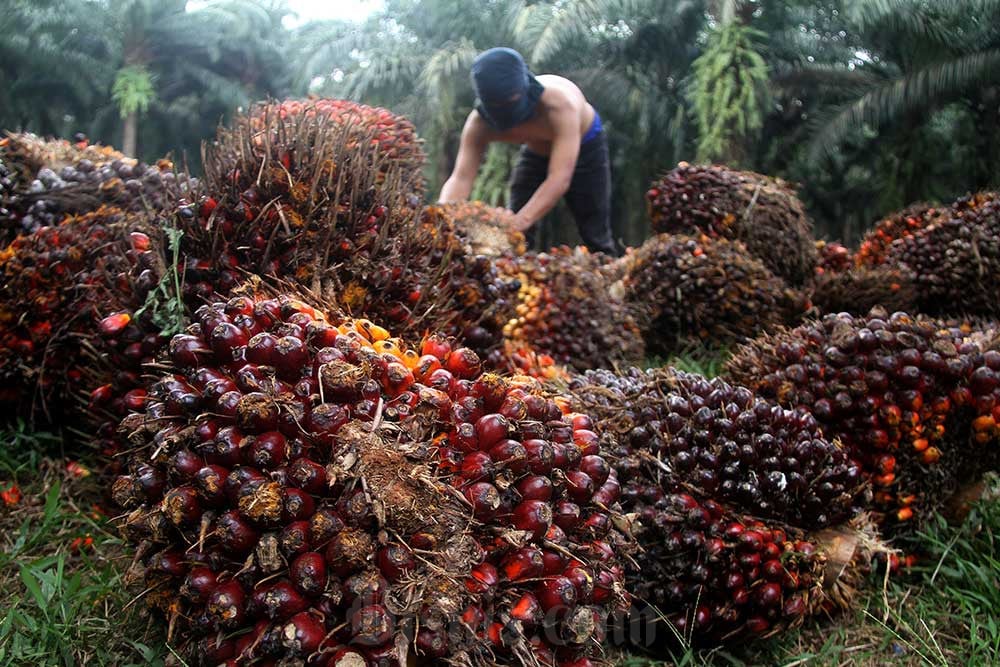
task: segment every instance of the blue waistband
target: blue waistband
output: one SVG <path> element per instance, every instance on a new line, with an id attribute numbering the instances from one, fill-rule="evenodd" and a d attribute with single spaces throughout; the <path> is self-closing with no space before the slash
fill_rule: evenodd
<path id="1" fill-rule="evenodd" d="M 601 119 L 597 111 L 595 110 L 594 118 L 592 123 L 586 134 L 582 137 L 581 144 L 582 145 L 587 143 L 599 135 L 602 130 L 602 124 Z"/>

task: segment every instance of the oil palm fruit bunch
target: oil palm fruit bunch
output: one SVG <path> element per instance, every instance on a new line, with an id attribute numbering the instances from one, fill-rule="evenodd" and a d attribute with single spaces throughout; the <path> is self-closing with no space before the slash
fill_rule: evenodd
<path id="1" fill-rule="evenodd" d="M 726 238 L 742 241 L 753 256 L 759 258 L 769 270 L 795 287 L 803 285 L 812 279 L 818 260 L 811 224 L 793 187 L 786 182 L 751 172 L 736 171 L 723 166 L 695 166 L 682 161 L 676 168 L 654 181 L 646 195 L 648 210 L 654 231 L 660 233 L 705 234 L 713 238 Z"/>
<path id="2" fill-rule="evenodd" d="M 757 340 L 741 348 L 726 367 L 730 378 L 787 407 L 809 409 L 828 438 L 840 439 L 873 483 L 875 506 L 882 515 L 882 527 L 889 532 L 906 533 L 915 527 L 914 517 L 922 518 L 943 506 L 948 497 L 995 465 L 996 447 L 972 446 L 971 429 L 975 423 L 985 427 L 999 398 L 994 372 L 983 357 L 980 345 L 934 322 L 877 309 L 862 318 L 839 312 Z M 1000 367 L 999 355 L 990 357 L 990 363 Z M 983 443 L 994 435 L 984 428 Z"/>
<path id="3" fill-rule="evenodd" d="M 700 496 L 679 485 L 661 481 L 648 487 L 641 502 L 636 504 L 639 525 L 635 532 L 642 549 L 637 570 L 626 579 L 635 600 L 632 615 L 647 632 L 638 642 L 646 651 L 677 647 L 677 635 L 686 645 L 715 646 L 777 635 L 813 617 L 845 611 L 853 606 L 856 593 L 879 560 L 894 556 L 877 538 L 874 528 L 861 518 L 843 526 L 812 532 L 755 517 L 751 509 L 736 510 L 707 496 Z M 656 622 L 669 621 L 671 628 Z"/>
<path id="4" fill-rule="evenodd" d="M 481 371 L 477 355 L 434 333 L 412 350 L 370 320 L 332 320 L 297 297 L 240 296 L 201 308 L 189 330 L 171 340 L 162 378 L 150 386 L 144 409 L 124 419 L 118 431 L 134 453 L 129 472 L 115 481 L 112 495 L 126 510 L 122 530 L 138 547 L 135 570 L 149 599 L 170 617 L 171 640 L 182 652 L 206 664 L 271 664 L 288 659 L 322 665 L 408 665 L 408 657 L 470 665 L 496 664 L 586 666 L 601 642 L 605 616 L 625 603 L 618 552 L 625 537 L 615 528 L 618 488 L 608 463 L 597 453 L 598 438 L 585 414 L 567 414 L 529 378 L 506 378 Z"/>
<path id="5" fill-rule="evenodd" d="M 860 266 L 879 266 L 886 262 L 889 248 L 895 240 L 911 236 L 941 217 L 947 209 L 923 202 L 913 204 L 878 221 L 863 237 L 854 261 Z"/>
<path id="6" fill-rule="evenodd" d="M 626 273 L 620 285 L 616 285 L 640 326 L 648 351 L 666 355 L 692 342 L 718 346 L 746 340 L 762 332 L 796 320 L 807 308 L 807 298 L 789 286 L 748 253 L 741 242 L 679 235 L 661 234 L 649 239 L 626 259 Z"/>
<path id="7" fill-rule="evenodd" d="M 105 204 L 133 212 L 157 212 L 171 208 L 178 197 L 190 196 L 197 187 L 197 180 L 177 172 L 170 160 L 161 160 L 152 166 L 126 157 L 109 147 L 70 143 L 64 140 L 45 141 L 31 134 L 15 134 L 0 141 L 0 152 L 18 173 L 17 182 L 22 185 L 12 191 L 5 206 L 9 216 L 4 221 L 0 240 L 8 242 L 17 234 L 56 224 L 67 215 L 85 213 Z"/>
<path id="8" fill-rule="evenodd" d="M 814 416 L 803 410 L 790 410 L 756 395 L 748 388 L 666 367 L 641 371 L 633 367 L 621 375 L 605 370 L 589 372 L 572 380 L 569 385 L 575 406 L 593 416 L 600 432 L 614 434 L 605 448 L 624 486 L 623 499 L 626 503 L 635 500 L 628 482 L 636 479 L 635 493 L 643 494 L 643 485 L 665 476 L 673 477 L 719 502 L 751 511 L 759 517 L 815 530 L 844 523 L 867 507 L 871 493 L 862 472 L 839 442 L 825 439 Z"/>
<path id="9" fill-rule="evenodd" d="M 608 261 L 604 256 L 590 253 L 583 247 L 574 248 L 560 247 L 545 253 L 527 253 L 523 256 L 502 258 L 498 262 L 502 273 L 517 280 L 520 285 L 515 313 L 503 330 L 508 353 L 516 355 L 533 352 L 550 356 L 555 362 L 581 370 L 610 367 L 617 363 L 635 363 L 644 357 L 644 347 L 639 328 L 622 301 L 612 295 L 600 267 Z"/>
<path id="10" fill-rule="evenodd" d="M 125 391 L 138 386 L 142 362 L 151 360 L 159 341 L 148 312 L 144 320 L 135 316 L 162 272 L 159 232 L 150 218 L 104 205 L 91 213 L 68 217 L 60 223 L 18 237 L 0 253 L 0 366 L 5 402 L 21 416 L 46 415 L 51 418 L 72 413 L 77 406 L 72 392 L 96 390 L 94 406 L 83 411 L 95 418 L 119 385 Z"/>
<path id="11" fill-rule="evenodd" d="M 995 316 L 1000 313 L 1000 304 L 996 297 L 996 287 L 1000 274 L 1000 196 L 993 192 L 985 192 L 959 199 L 937 220 L 915 233 L 895 241 L 888 250 L 887 265 L 907 267 L 916 276 L 921 312 L 941 315 L 958 314 Z"/>
<path id="12" fill-rule="evenodd" d="M 851 266 L 840 272 L 829 271 L 817 275 L 812 287 L 811 302 L 821 314 L 847 312 L 857 315 L 865 315 L 877 306 L 892 312 L 901 311 L 913 311 L 917 308 L 918 298 L 914 275 L 905 267 L 875 266 Z"/>
<path id="13" fill-rule="evenodd" d="M 315 107 L 293 103 L 260 107 L 220 132 L 218 141 L 206 150 L 207 193 L 196 216 L 178 222 L 184 233 L 188 300 L 228 295 L 246 273 L 293 280 L 354 316 L 367 316 L 393 324 L 401 335 L 419 338 L 427 329 L 462 336 L 484 356 L 500 345 L 500 329 L 517 286 L 504 284 L 486 258 L 470 253 L 449 221 L 439 216 L 422 216 L 413 188 L 419 143 L 405 132 L 394 142 L 413 143 L 410 151 L 391 152 L 378 137 L 410 125 L 402 119 L 382 122 L 382 111 L 348 105 L 345 113 L 322 112 L 318 101 Z"/>
<path id="14" fill-rule="evenodd" d="M 523 254 L 527 250 L 525 236 L 521 233 L 510 230 L 515 215 L 508 209 L 490 206 L 480 201 L 464 201 L 429 206 L 424 215 L 442 215 L 451 220 L 456 230 L 476 254 L 495 256 L 506 253 Z"/>
<path id="15" fill-rule="evenodd" d="M 632 611 L 642 627 L 664 615 L 684 641 L 703 644 L 774 634 L 816 613 L 849 605 L 850 593 L 870 561 L 874 540 L 863 516 L 871 494 L 860 470 L 839 444 L 823 438 L 812 415 L 783 408 L 754 395 L 749 389 L 666 368 L 643 371 L 633 368 L 619 375 L 603 369 L 575 377 L 569 384 L 572 408 L 587 412 L 607 443 L 606 453 L 619 479 L 623 512 L 635 519 L 634 532 L 642 548 L 626 578 L 636 601 Z M 673 631 L 653 624 L 655 632 L 640 639 L 646 648 L 657 648 Z"/>

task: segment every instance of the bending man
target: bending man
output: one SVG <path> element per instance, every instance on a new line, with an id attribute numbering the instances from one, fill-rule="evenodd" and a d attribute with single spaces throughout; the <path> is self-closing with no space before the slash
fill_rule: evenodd
<path id="1" fill-rule="evenodd" d="M 486 149 L 491 142 L 523 144 L 510 186 L 510 208 L 516 212 L 514 227 L 532 240 L 534 226 L 564 197 L 584 242 L 591 251 L 617 256 L 621 250 L 612 235 L 610 220 L 610 168 L 606 136 L 599 116 L 576 85 L 565 78 L 553 75 L 532 75 L 520 54 L 508 48 L 494 48 L 479 54 L 472 65 L 472 79 L 477 98 L 476 107 L 469 115 L 464 126 L 454 170 L 442 188 L 439 198 L 441 202 L 461 201 L 469 197 Z"/>

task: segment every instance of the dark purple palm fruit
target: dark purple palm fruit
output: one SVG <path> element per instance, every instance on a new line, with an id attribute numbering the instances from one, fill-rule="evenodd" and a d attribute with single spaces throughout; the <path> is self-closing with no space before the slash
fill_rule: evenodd
<path id="1" fill-rule="evenodd" d="M 761 260 L 768 269 L 794 286 L 802 287 L 812 280 L 818 259 L 811 223 L 792 185 L 784 181 L 751 172 L 738 171 L 719 165 L 692 165 L 682 161 L 677 167 L 653 182 L 646 194 L 648 212 L 655 232 L 675 234 L 705 234 L 712 238 L 725 238 L 743 242 L 753 256 Z"/>
<path id="2" fill-rule="evenodd" d="M 603 448 L 616 470 L 626 496 L 633 492 L 629 484 L 636 479 L 641 486 L 662 478 L 679 481 L 713 499 L 764 518 L 812 530 L 843 524 L 868 507 L 871 492 L 860 468 L 841 445 L 824 437 L 815 418 L 804 410 L 790 410 L 758 396 L 745 387 L 667 368 L 642 371 L 633 368 L 620 375 L 607 371 L 589 372 L 570 381 L 570 391 L 577 408 L 593 417 L 600 431 L 612 435 Z"/>
<path id="3" fill-rule="evenodd" d="M 972 429 L 988 420 L 1000 394 L 979 343 L 933 321 L 914 318 L 901 312 L 890 315 L 879 309 L 862 318 L 838 313 L 757 340 L 741 348 L 727 366 L 728 376 L 788 408 L 810 410 L 827 437 L 840 440 L 871 482 L 883 529 L 907 533 L 935 510 L 943 507 L 949 496 L 996 465 L 996 449 L 970 445 Z"/>
<path id="4" fill-rule="evenodd" d="M 619 552 L 627 540 L 617 527 L 618 485 L 585 419 L 567 416 L 530 378 L 508 379 L 481 371 L 477 355 L 438 336 L 428 337 L 419 354 L 367 319 L 336 323 L 300 299 L 244 297 L 209 305 L 185 334 L 175 337 L 161 367 L 173 371 L 150 386 L 145 409 L 125 418 L 118 432 L 135 454 L 129 472 L 114 484 L 115 499 L 125 507 L 124 534 L 145 552 L 189 553 L 193 562 L 146 570 L 143 583 L 171 612 L 172 642 L 189 655 L 220 636 L 235 637 L 235 659 L 308 660 L 323 664 L 407 665 L 407 656 L 475 665 L 549 663 L 564 666 L 580 664 L 599 650 L 606 616 L 626 605 Z"/>

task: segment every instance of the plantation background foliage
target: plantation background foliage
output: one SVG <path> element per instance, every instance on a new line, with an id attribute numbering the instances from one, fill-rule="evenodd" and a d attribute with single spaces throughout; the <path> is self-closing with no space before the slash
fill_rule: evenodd
<path id="1" fill-rule="evenodd" d="M 821 236 L 852 243 L 878 217 L 918 199 L 947 200 L 1000 182 L 1000 0 L 485 0 L 473 11 L 461 0 L 390 0 L 362 23 L 296 20 L 281 0 L 186 2 L 182 0 L 5 0 L 0 16 L 0 129 L 70 137 L 77 131 L 150 160 L 168 151 L 199 172 L 199 145 L 223 121 L 256 98 L 313 94 L 344 97 L 387 107 L 411 117 L 427 142 L 429 194 L 433 196 L 451 168 L 462 123 L 473 102 L 467 70 L 477 52 L 501 44 L 519 49 L 536 72 L 563 74 L 577 82 L 605 119 L 612 148 L 616 234 L 633 246 L 650 234 L 641 196 L 650 180 L 680 161 L 718 161 L 795 181 Z M 499 148 L 490 151 L 474 195 L 503 205 L 514 152 Z M 576 241 L 575 228 L 560 210 L 541 232 L 543 245 Z"/>

